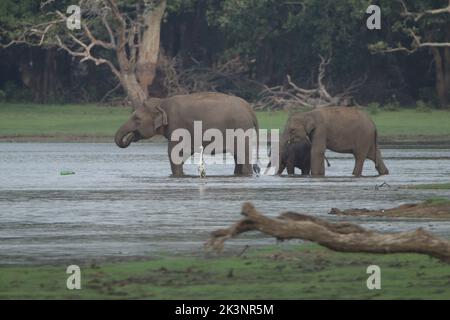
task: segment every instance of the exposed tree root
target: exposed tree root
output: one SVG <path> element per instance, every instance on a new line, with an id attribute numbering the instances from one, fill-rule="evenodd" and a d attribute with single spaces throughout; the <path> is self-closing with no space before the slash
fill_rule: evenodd
<path id="1" fill-rule="evenodd" d="M 250 203 L 246 201 L 242 208 L 242 214 L 246 217 L 226 229 L 213 231 L 205 246 L 218 250 L 222 250 L 226 240 L 248 231 L 257 230 L 280 240 L 301 239 L 315 242 L 332 250 L 346 252 L 387 253 L 415 253 L 426 254 L 446 262 L 450 264 L 450 241 L 437 237 L 420 228 L 413 232 L 379 233 L 365 229 L 358 225 L 350 223 L 333 223 L 319 218 L 292 212 L 283 213 L 276 218 L 270 218 L 263 215 Z"/>

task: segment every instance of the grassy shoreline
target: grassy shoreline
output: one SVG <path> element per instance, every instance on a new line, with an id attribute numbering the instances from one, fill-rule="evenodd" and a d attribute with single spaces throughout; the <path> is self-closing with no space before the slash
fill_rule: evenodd
<path id="1" fill-rule="evenodd" d="M 0 299 L 257 299 L 450 299 L 450 293 L 448 265 L 423 255 L 415 254 L 378 254 L 340 253 L 331 251 L 314 244 L 286 245 L 247 250 L 243 256 L 233 256 L 195 257 L 187 255 L 179 256 L 163 256 L 158 258 L 80 265 L 82 290 L 67 290 L 66 285 L 66 265 L 17 267 L 0 267 Z M 370 265 L 378 265 L 381 269 L 381 290 L 368 290 L 366 284 L 368 276 L 366 268 Z"/>
<path id="2" fill-rule="evenodd" d="M 90 105 L 62 105 L 10 104 L 0 104 L 0 141 L 7 142 L 102 142 L 110 142 L 116 130 L 128 117 L 131 109 L 122 107 L 113 107 Z M 384 145 L 395 144 L 426 144 L 431 143 L 435 145 L 450 144 L 450 112 L 438 110 L 431 112 L 425 113 L 410 109 L 402 109 L 394 112 L 383 111 L 371 116 L 377 125 L 380 136 L 380 143 Z M 270 129 L 282 129 L 288 116 L 287 112 L 278 111 L 278 112 L 257 112 L 261 128 Z"/>

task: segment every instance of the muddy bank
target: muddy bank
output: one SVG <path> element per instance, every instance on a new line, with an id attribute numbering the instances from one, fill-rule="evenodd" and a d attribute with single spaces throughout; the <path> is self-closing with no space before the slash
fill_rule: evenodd
<path id="1" fill-rule="evenodd" d="M 354 209 L 340 210 L 336 208 L 332 208 L 329 214 L 343 216 L 359 216 L 380 217 L 387 218 L 391 217 L 406 218 L 418 218 L 450 220 L 450 200 L 443 200 L 439 201 L 427 201 L 415 204 L 405 204 L 391 209 L 371 210 L 365 208 L 361 209 Z"/>

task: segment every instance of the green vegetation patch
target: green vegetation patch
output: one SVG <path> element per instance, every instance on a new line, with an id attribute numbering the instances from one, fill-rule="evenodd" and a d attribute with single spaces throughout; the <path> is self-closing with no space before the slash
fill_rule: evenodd
<path id="1" fill-rule="evenodd" d="M 116 130 L 128 117 L 130 113 L 130 108 L 114 107 L 107 107 L 92 105 L 48 105 L 26 104 L 0 104 L 0 136 L 113 136 Z"/>
<path id="2" fill-rule="evenodd" d="M 111 107 L 91 105 L 48 105 L 26 104 L 0 104 L 0 137 L 59 137 L 63 138 L 78 137 L 112 137 L 117 129 L 126 121 L 131 111 L 128 107 Z M 427 113 L 421 113 L 411 109 L 401 109 L 397 111 L 381 111 L 371 116 L 377 125 L 380 136 L 403 139 L 422 137 L 450 137 L 450 112 L 439 110 Z M 268 129 L 273 128 L 282 130 L 288 117 L 288 112 L 278 111 L 274 112 L 256 112 L 261 128 Z"/>
<path id="3" fill-rule="evenodd" d="M 406 187 L 409 189 L 415 189 L 434 190 L 450 190 L 450 183 L 442 183 L 440 184 L 426 184 L 410 185 Z"/>
<path id="4" fill-rule="evenodd" d="M 220 255 L 212 257 L 169 256 L 141 261 L 129 261 L 81 266 L 81 290 L 66 290 L 66 266 L 11 267 L 0 267 L 0 298 L 53 299 L 92 299 L 96 298 L 119 299 L 306 299 L 450 299 L 450 269 L 448 265 L 423 255 L 413 254 L 379 254 L 337 253 L 312 244 L 274 246 L 262 249 L 250 249 L 241 257 Z M 367 290 L 366 282 L 370 274 L 366 273 L 368 265 L 378 265 L 381 269 L 381 290 Z"/>

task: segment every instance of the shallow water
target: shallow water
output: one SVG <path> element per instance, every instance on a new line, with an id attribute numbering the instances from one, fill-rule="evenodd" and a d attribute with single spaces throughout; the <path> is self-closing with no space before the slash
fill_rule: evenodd
<path id="1" fill-rule="evenodd" d="M 318 215 L 336 220 L 347 219 L 381 231 L 411 230 L 419 226 L 445 236 L 450 236 L 450 222 L 416 221 L 405 219 L 343 218 L 326 215 L 331 208 L 386 208 L 426 199 L 433 196 L 449 196 L 449 191 L 399 189 L 400 185 L 450 182 L 450 150 L 402 149 L 385 149 L 383 155 L 392 175 L 355 179 L 350 176 L 354 162 L 352 156 L 326 152 L 332 166 L 327 169 L 327 178 L 279 177 L 273 176 L 251 177 L 234 177 L 232 161 L 226 165 L 212 164 L 213 159 L 207 158 L 207 179 L 198 179 L 196 164 L 185 164 L 185 173 L 193 176 L 182 178 L 169 178 L 170 172 L 165 143 L 137 143 L 122 151 L 113 144 L 65 143 L 0 143 L 0 264 L 51 263 L 61 261 L 88 261 L 113 257 L 152 255 L 162 252 L 201 252 L 210 231 L 228 226 L 240 218 L 240 208 L 243 201 L 251 201 L 264 213 L 274 216 L 285 210 L 291 210 Z M 246 234 L 227 243 L 226 250 L 240 250 L 247 244 L 251 245 L 274 244 L 275 240 L 256 234 Z M 367 177 L 376 173 L 372 162 L 366 161 L 364 173 Z M 375 186 L 386 182 L 391 186 L 376 191 Z M 62 170 L 75 171 L 74 175 L 60 176 Z"/>

